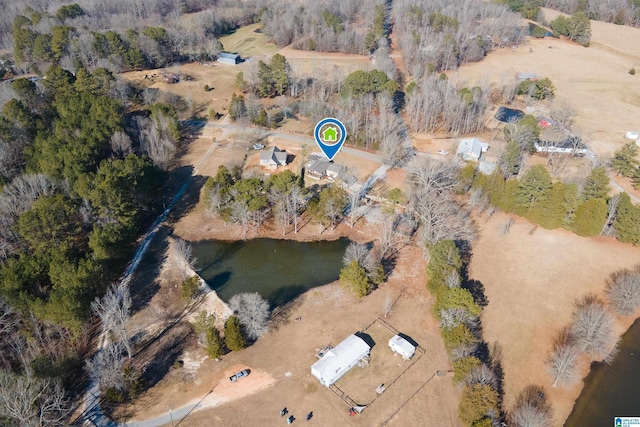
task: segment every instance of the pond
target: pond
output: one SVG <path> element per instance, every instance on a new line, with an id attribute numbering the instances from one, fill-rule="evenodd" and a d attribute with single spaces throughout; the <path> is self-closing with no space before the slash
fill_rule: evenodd
<path id="1" fill-rule="evenodd" d="M 274 306 L 280 305 L 290 301 L 310 288 L 326 284 L 338 279 L 345 250 L 350 241 L 345 238 L 333 241 L 300 242 L 288 240 L 266 239 L 255 239 L 243 241 L 205 241 L 193 243 L 193 255 L 197 258 L 195 268 L 198 272 L 219 295 L 223 300 L 228 301 L 233 295 L 244 292 L 258 292 Z"/>
<path id="2" fill-rule="evenodd" d="M 620 345 L 620 351 L 611 365 L 596 363 L 592 364 L 591 371 L 586 378 L 584 387 L 574 406 L 572 412 L 565 423 L 565 427 L 590 427 L 613 426 L 614 417 L 621 416 L 631 416 L 640 417 L 640 377 L 638 373 L 640 369 L 640 320 L 636 320 L 629 330 L 623 336 Z"/>

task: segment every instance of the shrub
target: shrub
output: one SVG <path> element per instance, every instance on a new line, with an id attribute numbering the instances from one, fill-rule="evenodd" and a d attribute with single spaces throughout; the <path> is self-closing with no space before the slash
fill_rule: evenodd
<path id="1" fill-rule="evenodd" d="M 473 356 L 470 356 L 454 361 L 453 365 L 454 369 L 454 381 L 459 382 L 464 381 L 469 373 L 475 368 L 481 366 L 481 361 L 477 358 Z"/>
<path id="2" fill-rule="evenodd" d="M 491 412 L 498 413 L 498 393 L 488 385 L 475 384 L 467 387 L 463 390 L 459 410 L 459 417 L 466 425 L 472 425 L 478 421 L 482 421 Z"/>
<path id="3" fill-rule="evenodd" d="M 198 289 L 200 284 L 200 280 L 199 277 L 195 275 L 186 279 L 182 282 L 181 289 L 181 294 L 183 299 L 187 302 L 191 301 L 198 293 Z"/>
<path id="4" fill-rule="evenodd" d="M 353 260 L 341 270 L 339 279 L 342 286 L 351 291 L 356 297 L 360 298 L 367 295 L 371 290 L 371 284 L 365 269 L 359 265 L 357 260 Z"/>
<path id="5" fill-rule="evenodd" d="M 636 73 L 636 72 L 635 68 L 632 68 L 627 72 L 631 75 L 635 75 Z"/>
<path id="6" fill-rule="evenodd" d="M 455 327 L 447 329 L 442 329 L 442 334 L 445 345 L 448 351 L 470 344 L 477 342 L 477 338 L 467 326 L 463 324 L 460 324 Z"/>
<path id="7" fill-rule="evenodd" d="M 210 90 L 210 88 L 208 84 L 205 84 L 204 86 L 204 90 L 205 92 L 209 92 Z"/>

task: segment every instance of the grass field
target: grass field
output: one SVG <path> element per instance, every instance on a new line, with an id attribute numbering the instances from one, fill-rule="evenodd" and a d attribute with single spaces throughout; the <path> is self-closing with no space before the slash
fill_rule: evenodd
<path id="1" fill-rule="evenodd" d="M 225 51 L 230 52 L 239 53 L 243 58 L 267 55 L 273 55 L 279 51 L 280 47 L 275 44 L 268 41 L 266 36 L 260 32 L 260 24 L 252 24 L 238 29 L 228 35 L 222 37 L 218 40 L 223 44 Z"/>

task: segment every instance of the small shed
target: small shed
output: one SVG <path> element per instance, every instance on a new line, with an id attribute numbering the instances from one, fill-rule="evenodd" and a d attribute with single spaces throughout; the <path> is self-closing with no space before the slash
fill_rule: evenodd
<path id="1" fill-rule="evenodd" d="M 318 361 L 311 366 L 311 374 L 319 380 L 322 385 L 329 387 L 337 381 L 352 368 L 362 359 L 369 355 L 370 347 L 363 339 L 354 334 L 352 334 L 335 347 L 331 349 Z"/>
<path id="2" fill-rule="evenodd" d="M 404 338 L 399 335 L 394 335 L 389 341 L 389 346 L 393 352 L 400 354 L 404 360 L 408 360 L 412 358 L 415 352 L 416 348 L 414 345 Z"/>
<path id="3" fill-rule="evenodd" d="M 237 65 L 240 61 L 241 63 L 241 58 L 239 54 L 237 54 L 224 52 L 219 54 L 218 58 L 218 62 L 219 62 L 232 65 Z"/>
<path id="4" fill-rule="evenodd" d="M 640 135 L 640 133 L 636 131 L 627 131 L 625 137 L 628 139 L 635 141 L 639 139 Z"/>

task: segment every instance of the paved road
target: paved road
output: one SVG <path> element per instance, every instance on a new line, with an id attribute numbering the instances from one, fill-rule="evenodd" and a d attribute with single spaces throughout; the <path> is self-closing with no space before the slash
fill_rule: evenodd
<path id="1" fill-rule="evenodd" d="M 626 192 L 634 203 L 636 204 L 640 204 L 640 198 L 630 193 L 619 184 L 616 180 L 615 174 L 609 173 L 608 174 L 611 183 L 614 188 L 620 192 Z"/>
<path id="2" fill-rule="evenodd" d="M 141 421 L 136 421 L 120 424 L 120 427 L 157 427 L 165 425 L 178 425 L 179 422 L 193 411 L 198 409 L 199 403 L 186 405 L 175 409 L 170 409 L 167 406 L 167 412 L 160 416 Z"/>

